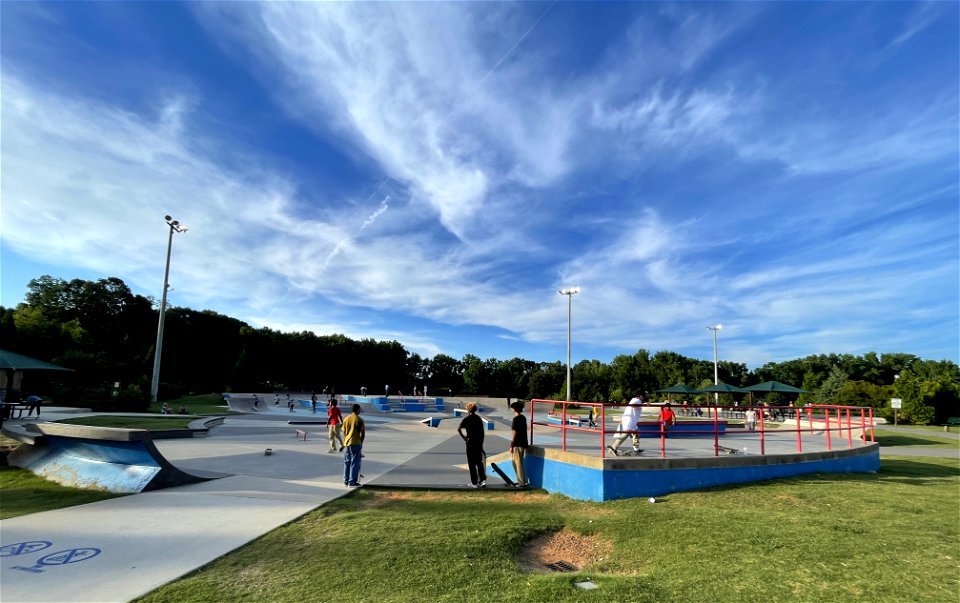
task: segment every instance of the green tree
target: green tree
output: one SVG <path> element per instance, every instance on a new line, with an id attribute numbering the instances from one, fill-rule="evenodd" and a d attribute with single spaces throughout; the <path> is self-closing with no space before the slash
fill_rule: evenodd
<path id="1" fill-rule="evenodd" d="M 935 409 L 925 404 L 924 387 L 924 382 L 910 371 L 903 371 L 893 386 L 895 397 L 900 398 L 902 402 L 902 406 L 899 416 L 899 421 L 910 424 L 925 425 L 929 424 L 935 419 Z"/>
<path id="2" fill-rule="evenodd" d="M 847 374 L 838 366 L 833 366 L 828 376 L 816 393 L 816 403 L 821 404 L 836 404 L 837 396 L 840 391 L 847 382 Z"/>

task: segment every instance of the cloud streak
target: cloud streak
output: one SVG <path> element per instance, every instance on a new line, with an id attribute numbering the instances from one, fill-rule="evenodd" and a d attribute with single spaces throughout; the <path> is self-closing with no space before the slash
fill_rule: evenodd
<path id="1" fill-rule="evenodd" d="M 3 54 L 3 243 L 27 259 L 119 276 L 143 292 L 159 291 L 166 232 L 160 220 L 168 212 L 192 228 L 176 238 L 172 276 L 180 305 L 212 308 L 259 325 L 398 340 L 421 352 L 447 351 L 458 357 L 479 345 L 504 351 L 498 355 L 556 359 L 566 334 L 566 315 L 557 287 L 581 285 L 575 304 L 577 339 L 585 349 L 607 357 L 645 347 L 708 356 L 704 325 L 723 322 L 726 358 L 755 364 L 823 351 L 912 351 L 956 357 L 958 301 L 957 85 L 927 89 L 904 72 L 894 93 L 882 78 L 854 92 L 833 90 L 820 79 L 845 82 L 876 57 L 909 52 L 937 27 L 919 16 L 895 46 L 827 36 L 830 51 L 850 47 L 865 55 L 818 64 L 817 74 L 783 68 L 792 58 L 755 40 L 796 7 L 668 5 L 596 7 L 607 19 L 601 43 L 567 44 L 588 16 L 579 5 L 205 3 L 191 5 L 204 37 L 255 82 L 218 97 L 218 85 L 154 85 L 149 82 L 201 80 L 202 74 L 146 78 L 135 97 L 91 94 L 81 78 L 51 86 L 23 54 Z M 299 135 L 297 150 L 254 146 L 218 121 L 221 111 L 255 111 L 230 102 L 265 94 L 250 121 L 268 116 Z M 331 158 L 362 176 L 334 182 L 338 174 L 318 176 L 317 164 Z M 850 19 L 843 6 L 829 8 L 834 19 Z"/>

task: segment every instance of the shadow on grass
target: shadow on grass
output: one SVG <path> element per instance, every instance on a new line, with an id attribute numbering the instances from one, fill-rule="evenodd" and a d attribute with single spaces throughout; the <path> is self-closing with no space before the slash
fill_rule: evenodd
<path id="1" fill-rule="evenodd" d="M 923 461 L 903 458 L 895 459 L 884 458 L 881 463 L 881 469 L 876 473 L 819 473 L 739 484 L 734 484 L 706 489 L 703 491 L 719 491 L 735 489 L 748 485 L 754 487 L 774 487 L 787 483 L 795 484 L 814 483 L 849 483 L 853 482 L 868 483 L 894 483 L 914 485 L 927 485 L 942 484 L 945 479 L 960 477 L 960 465 L 948 459 L 927 459 Z M 657 497 L 657 501 L 666 499 L 666 497 Z"/>
<path id="2" fill-rule="evenodd" d="M 906 459 L 885 459 L 881 460 L 881 468 L 877 473 L 819 474 L 804 476 L 800 476 L 794 479 L 816 481 L 821 484 L 825 481 L 844 482 L 889 482 L 918 485 L 941 483 L 943 479 L 960 477 L 960 466 L 955 464 L 951 465 L 949 459 L 941 463 L 928 460 L 923 461 Z"/>

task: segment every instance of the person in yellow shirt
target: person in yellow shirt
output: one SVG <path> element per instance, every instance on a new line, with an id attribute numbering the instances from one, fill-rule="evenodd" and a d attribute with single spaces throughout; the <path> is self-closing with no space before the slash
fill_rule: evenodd
<path id="1" fill-rule="evenodd" d="M 351 487 L 360 487 L 359 479 L 362 454 L 362 447 L 365 437 L 365 425 L 363 420 L 360 416 L 361 408 L 360 404 L 352 404 L 352 412 L 343 422 L 344 468 L 344 485 Z"/>

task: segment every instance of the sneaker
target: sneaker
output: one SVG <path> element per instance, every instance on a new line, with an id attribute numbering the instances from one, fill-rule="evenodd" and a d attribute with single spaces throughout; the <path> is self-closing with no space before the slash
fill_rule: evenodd
<path id="1" fill-rule="evenodd" d="M 337 450 L 333 448 L 332 448 L 328 450 L 328 453 L 333 453 L 337 452 Z"/>
<path id="2" fill-rule="evenodd" d="M 477 484 L 476 484 L 470 483 L 472 484 L 468 484 L 467 486 L 474 489 L 478 489 L 480 486 Z"/>
<path id="3" fill-rule="evenodd" d="M 479 488 L 486 488 L 486 484 L 487 485 L 485 480 L 482 480 L 479 484 Z"/>
<path id="4" fill-rule="evenodd" d="M 633 448 L 633 453 L 639 455 L 643 452 L 643 450 L 638 448 Z"/>
<path id="5" fill-rule="evenodd" d="M 348 484 L 349 487 L 354 488 L 358 488 L 362 487 L 362 484 L 358 483 L 354 483 L 352 484 Z"/>
<path id="6" fill-rule="evenodd" d="M 612 445 L 608 445 L 607 448 L 614 456 L 619 456 L 619 453 L 616 448 L 615 449 Z"/>
<path id="7" fill-rule="evenodd" d="M 344 446 L 342 444 L 339 449 L 340 453 L 341 452 L 344 450 Z"/>

